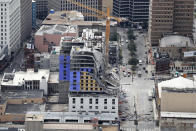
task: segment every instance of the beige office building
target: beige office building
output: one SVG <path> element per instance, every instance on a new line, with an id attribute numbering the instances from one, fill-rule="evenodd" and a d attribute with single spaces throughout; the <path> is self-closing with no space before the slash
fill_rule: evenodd
<path id="1" fill-rule="evenodd" d="M 49 10 L 52 9 L 54 9 L 54 11 L 64 11 L 62 10 L 69 11 L 75 11 L 75 10 L 80 12 L 85 16 L 85 20 L 89 21 L 93 21 L 98 19 L 97 14 L 90 10 L 86 8 L 83 8 L 77 5 L 70 2 L 68 1 L 70 0 L 49 0 L 48 2 L 48 6 Z M 77 2 L 86 6 L 92 8 L 100 10 L 102 10 L 102 0 L 78 0 Z"/>
<path id="2" fill-rule="evenodd" d="M 175 32 L 181 35 L 188 36 L 192 37 L 193 21 L 194 1 L 195 0 L 169 0 L 165 1 L 161 0 L 151 0 L 150 4 L 149 22 L 149 40 L 152 46 L 158 46 L 159 44 L 159 40 L 166 34 L 174 33 Z"/>

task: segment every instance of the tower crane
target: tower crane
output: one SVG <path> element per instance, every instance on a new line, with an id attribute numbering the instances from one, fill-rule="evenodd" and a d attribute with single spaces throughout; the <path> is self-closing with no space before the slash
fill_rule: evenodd
<path id="1" fill-rule="evenodd" d="M 98 14 L 100 16 L 96 16 L 98 17 L 101 16 L 105 18 L 106 18 L 106 25 L 105 40 L 105 48 L 106 62 L 106 66 L 108 66 L 109 60 L 109 45 L 110 29 L 110 21 L 111 19 L 115 20 L 119 23 L 121 22 L 121 18 L 116 17 L 112 16 L 110 16 L 110 10 L 111 9 L 107 8 L 107 13 L 104 12 L 97 9 L 92 8 L 82 4 L 73 0 L 66 0 L 69 2 L 76 5 L 89 10 L 94 12 Z"/>

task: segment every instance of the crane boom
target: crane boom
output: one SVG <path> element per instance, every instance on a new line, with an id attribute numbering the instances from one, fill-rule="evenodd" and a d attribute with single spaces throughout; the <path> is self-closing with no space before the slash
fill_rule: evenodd
<path id="1" fill-rule="evenodd" d="M 108 7 L 107 9 L 107 13 L 104 12 L 97 9 L 92 8 L 87 6 L 75 1 L 76 0 L 66 0 L 69 2 L 76 5 L 89 10 L 94 12 L 98 14 L 97 16 L 95 15 L 90 15 L 93 16 L 98 17 L 102 16 L 106 18 L 106 26 L 105 41 L 105 50 L 106 62 L 106 66 L 108 65 L 109 61 L 109 46 L 110 30 L 110 20 L 113 19 L 117 21 L 119 23 L 121 22 L 121 18 L 116 17 L 112 16 L 110 16 L 110 11 Z"/>

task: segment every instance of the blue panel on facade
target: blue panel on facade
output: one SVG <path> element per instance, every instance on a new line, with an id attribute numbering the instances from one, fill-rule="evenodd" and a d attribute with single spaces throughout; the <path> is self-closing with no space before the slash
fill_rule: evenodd
<path id="1" fill-rule="evenodd" d="M 92 70 L 91 68 L 80 68 L 80 71 L 89 72 L 93 71 Z"/>
<path id="2" fill-rule="evenodd" d="M 59 58 L 59 80 L 64 80 L 69 81 L 70 79 L 70 56 L 66 56 L 66 58 L 64 55 L 60 55 Z"/>

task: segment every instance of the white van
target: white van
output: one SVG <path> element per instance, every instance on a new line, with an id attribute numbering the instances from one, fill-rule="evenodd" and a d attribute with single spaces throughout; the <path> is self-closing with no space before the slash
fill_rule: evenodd
<path id="1" fill-rule="evenodd" d="M 142 65 L 142 60 L 139 60 L 139 65 Z"/>

